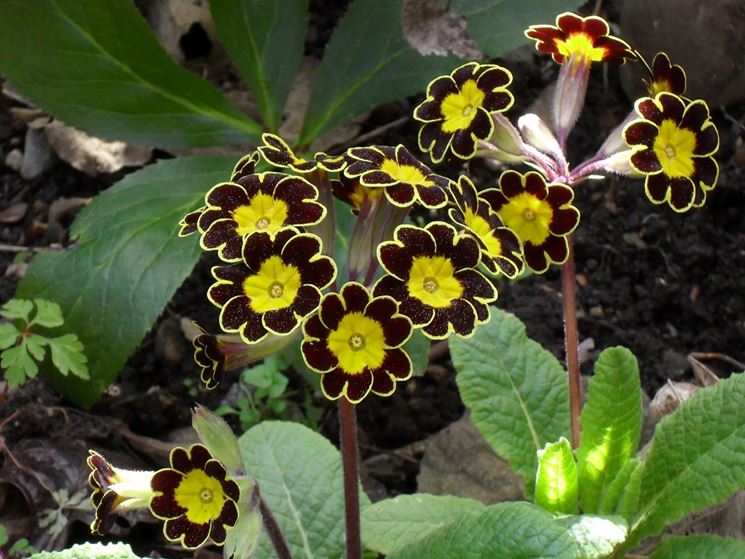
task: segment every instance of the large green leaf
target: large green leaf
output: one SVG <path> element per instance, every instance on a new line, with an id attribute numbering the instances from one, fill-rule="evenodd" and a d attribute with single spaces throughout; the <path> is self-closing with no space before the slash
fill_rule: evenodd
<path id="1" fill-rule="evenodd" d="M 622 517 L 603 517 L 591 515 L 581 515 L 579 516 L 564 516 L 557 518 L 556 523 L 564 527 L 569 535 L 575 540 L 577 547 L 577 554 L 576 559 L 608 559 L 616 546 L 624 541 L 627 533 L 627 525 Z"/>
<path id="2" fill-rule="evenodd" d="M 402 0 L 354 0 L 340 22 L 325 50 L 323 59 L 316 75 L 304 127 L 298 143 L 303 146 L 334 126 L 380 104 L 423 91 L 430 80 L 440 74 L 448 73 L 462 62 L 455 56 L 422 56 L 411 47 L 404 37 L 401 22 Z"/>
<path id="3" fill-rule="evenodd" d="M 681 519 L 691 513 L 726 500 L 734 491 L 745 487 L 745 374 L 737 374 L 699 391 L 693 398 L 682 404 L 676 412 L 664 418 L 658 425 L 642 476 L 638 518 L 631 531 L 629 546 L 648 536 L 659 534 L 664 527 Z"/>
<path id="4" fill-rule="evenodd" d="M 365 546 L 379 553 L 388 555 L 408 544 L 422 539 L 442 529 L 467 515 L 477 515 L 483 512 L 486 506 L 473 499 L 457 497 L 422 494 L 403 495 L 376 503 L 367 508 L 362 516 L 362 539 Z"/>
<path id="5" fill-rule="evenodd" d="M 535 498 L 535 504 L 555 514 L 578 514 L 578 493 L 577 470 L 571 445 L 567 439 L 562 437 L 558 442 L 547 444 L 543 450 L 538 451 L 538 469 L 536 477 Z"/>
<path id="6" fill-rule="evenodd" d="M 153 324 L 176 289 L 190 273 L 201 252 L 196 241 L 177 237 L 179 218 L 199 205 L 206 191 L 229 174 L 234 162 L 230 157 L 196 156 L 187 158 L 163 161 L 130 175 L 97 197 L 83 210 L 71 229 L 71 235 L 79 244 L 70 251 L 39 254 L 35 257 L 18 289 L 18 297 L 50 299 L 61 306 L 65 319 L 64 330 L 76 333 L 85 346 L 91 380 L 86 381 L 49 372 L 49 379 L 58 390 L 80 405 L 90 406 L 116 377 L 130 355 Z"/>
<path id="7" fill-rule="evenodd" d="M 587 402 L 581 413 L 582 438 L 577 453 L 580 495 L 583 511 L 587 513 L 600 512 L 599 506 L 605 499 L 606 490 L 626 463 L 632 458 L 638 446 L 642 423 L 642 404 L 638 365 L 635 357 L 627 348 L 616 347 L 603 350 L 595 366 L 595 374 L 589 381 Z"/>
<path id="8" fill-rule="evenodd" d="M 634 519 L 638 505 L 641 488 L 641 481 L 643 470 L 643 463 L 635 456 L 624 465 L 603 493 L 603 500 L 598 503 L 598 513 L 603 515 L 618 514 L 630 522 Z"/>
<path id="9" fill-rule="evenodd" d="M 735 539 L 718 537 L 713 535 L 698 534 L 685 537 L 672 537 L 666 540 L 650 555 L 648 559 L 700 559 L 705 558 L 728 559 L 742 559 L 745 555 L 745 542 Z"/>
<path id="10" fill-rule="evenodd" d="M 227 102 L 212 85 L 179 66 L 166 54 L 130 0 L 3 0 L 0 4 L 0 70 L 24 96 L 67 123 L 102 137 L 165 147 L 188 147 L 239 143 L 260 136 L 260 127 Z"/>
<path id="11" fill-rule="evenodd" d="M 296 423 L 275 421 L 265 421 L 246 432 L 239 440 L 241 451 L 248 473 L 256 479 L 262 495 L 277 519 L 295 559 L 338 558 L 344 554 L 344 502 L 341 458 L 338 450 L 326 439 L 308 428 Z M 274 552 L 266 536 L 262 535 L 256 558 L 275 558 Z M 369 500 L 361 490 L 361 508 L 369 507 Z"/>
<path id="12" fill-rule="evenodd" d="M 443 529 L 435 531 L 427 537 L 407 545 L 388 556 L 391 559 L 452 558 L 464 559 L 491 558 L 532 559 L 576 559 L 576 544 L 564 527 L 556 523 L 551 514 L 528 503 L 501 503 L 487 508 L 480 514 L 463 516 Z"/>
<path id="13" fill-rule="evenodd" d="M 210 0 L 210 6 L 217 31 L 223 44 L 243 76 L 255 97 L 266 125 L 273 132 L 277 131 L 283 109 L 302 57 L 308 18 L 308 0 Z"/>
<path id="14" fill-rule="evenodd" d="M 537 343 L 526 336 L 525 327 L 517 318 L 494 307 L 490 323 L 479 327 L 474 336 L 468 339 L 454 338 L 450 339 L 450 350 L 457 373 L 456 378 L 463 401 L 471 411 L 473 423 L 496 452 L 508 461 L 513 469 L 522 475 L 526 483 L 526 492 L 532 495 L 537 465 L 537 452 L 547 444 L 569 434 L 569 425 L 567 376 L 557 359 Z"/>
<path id="15" fill-rule="evenodd" d="M 539 25 L 554 24 L 555 16 L 564 11 L 577 9 L 583 3 L 576 0 L 451 0 L 450 9 L 453 13 L 466 16 L 471 36 L 482 50 L 490 56 L 499 56 L 526 41 L 524 31 L 531 25 Z"/>

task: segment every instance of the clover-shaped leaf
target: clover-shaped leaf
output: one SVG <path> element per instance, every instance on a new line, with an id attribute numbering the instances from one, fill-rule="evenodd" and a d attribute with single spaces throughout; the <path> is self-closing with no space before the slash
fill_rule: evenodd
<path id="1" fill-rule="evenodd" d="M 64 322 L 61 309 L 57 303 L 43 299 L 34 299 L 34 303 L 37 309 L 36 314 L 29 324 L 29 326 L 33 325 L 37 325 L 49 328 L 54 328 L 62 325 Z"/>
<path id="2" fill-rule="evenodd" d="M 26 342 L 3 351 L 0 367 L 5 368 L 5 379 L 10 389 L 15 388 L 23 384 L 27 378 L 34 378 L 38 373 L 38 367 L 29 353 Z"/>
<path id="3" fill-rule="evenodd" d="M 15 345 L 21 333 L 14 324 L 10 323 L 0 323 L 0 350 L 3 350 Z"/>
<path id="4" fill-rule="evenodd" d="M 33 304 L 31 301 L 20 299 L 11 299 L 3 305 L 2 310 L 0 310 L 0 316 L 12 320 L 19 319 L 28 322 L 31 313 L 33 309 Z"/>

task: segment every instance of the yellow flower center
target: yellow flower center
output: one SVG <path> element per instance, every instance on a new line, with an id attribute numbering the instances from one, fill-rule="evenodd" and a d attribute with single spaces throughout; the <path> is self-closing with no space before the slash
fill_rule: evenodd
<path id="1" fill-rule="evenodd" d="M 658 93 L 665 92 L 671 92 L 671 87 L 667 80 L 662 79 L 651 83 L 648 88 L 649 96 L 654 98 Z"/>
<path id="2" fill-rule="evenodd" d="M 441 106 L 441 111 L 445 119 L 442 125 L 443 132 L 450 133 L 460 130 L 464 130 L 468 128 L 473 120 L 477 112 L 477 108 L 481 107 L 485 97 L 485 92 L 478 88 L 476 81 L 471 79 L 466 81 L 461 88 L 460 92 L 447 95 L 444 99 Z"/>
<path id="3" fill-rule="evenodd" d="M 668 177 L 690 177 L 694 172 L 693 152 L 696 144 L 696 137 L 694 132 L 683 128 L 679 128 L 673 120 L 667 118 L 661 124 L 653 145 L 653 149 L 659 160 L 663 171 Z"/>
<path id="4" fill-rule="evenodd" d="M 463 293 L 463 286 L 454 275 L 454 266 L 450 260 L 441 256 L 422 256 L 414 258 L 411 269 L 407 288 L 410 295 L 418 299 L 428 306 L 435 308 L 446 308 L 450 306 L 452 301 L 461 297 Z"/>
<path id="5" fill-rule="evenodd" d="M 194 469 L 187 473 L 174 491 L 175 502 L 186 510 L 186 517 L 189 522 L 196 524 L 202 524 L 219 519 L 226 498 L 219 480 L 209 476 L 203 471 L 199 469 Z"/>
<path id="6" fill-rule="evenodd" d="M 420 169 L 412 165 L 401 165 L 394 160 L 390 159 L 385 159 L 380 167 L 381 171 L 389 175 L 396 181 L 417 186 L 426 186 L 424 187 L 434 186 L 433 182 L 427 179 Z"/>
<path id="7" fill-rule="evenodd" d="M 465 212 L 465 223 L 468 228 L 473 231 L 486 246 L 486 253 L 492 256 L 497 256 L 503 254 L 501 242 L 492 235 L 492 229 L 487 220 L 479 215 L 472 212 L 468 207 Z"/>
<path id="8" fill-rule="evenodd" d="M 529 242 L 535 245 L 540 245 L 549 237 L 549 228 L 553 215 L 553 210 L 548 203 L 524 191 L 513 198 L 499 210 L 498 214 L 506 226 L 514 231 L 517 236 L 524 242 Z"/>
<path id="9" fill-rule="evenodd" d="M 272 235 L 281 229 L 288 215 L 288 208 L 286 203 L 282 200 L 278 200 L 267 194 L 263 193 L 259 193 L 250 199 L 249 204 L 240 206 L 232 211 L 232 218 L 238 224 L 236 231 L 239 235 L 243 236 L 262 231 Z"/>
<path id="10" fill-rule="evenodd" d="M 335 330 L 329 334 L 327 342 L 328 348 L 338 359 L 340 367 L 348 374 L 358 374 L 367 368 L 373 370 L 381 366 L 385 357 L 385 339 L 382 326 L 376 321 L 357 311 L 344 316 Z"/>
<path id="11" fill-rule="evenodd" d="M 381 188 L 369 187 L 357 183 L 354 187 L 350 195 L 350 201 L 354 208 L 360 210 L 366 201 L 371 202 L 383 195 L 384 189 Z"/>
<path id="12" fill-rule="evenodd" d="M 250 300 L 250 306 L 256 313 L 264 313 L 269 311 L 282 309 L 290 306 L 294 301 L 301 284 L 301 275 L 296 267 L 284 263 L 279 256 L 273 256 L 262 262 L 258 273 L 247 277 L 243 283 L 243 291 Z"/>
<path id="13" fill-rule="evenodd" d="M 585 58 L 592 62 L 598 62 L 603 60 L 606 55 L 606 49 L 601 47 L 595 47 L 591 37 L 583 33 L 574 33 L 569 35 L 566 41 L 558 39 L 556 41 L 556 45 L 559 53 L 569 59 L 574 54 L 578 54 L 581 58 Z"/>

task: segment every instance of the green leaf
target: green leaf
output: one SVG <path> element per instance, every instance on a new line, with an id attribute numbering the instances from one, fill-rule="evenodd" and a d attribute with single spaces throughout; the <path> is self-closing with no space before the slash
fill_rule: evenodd
<path id="1" fill-rule="evenodd" d="M 284 107 L 303 53 L 308 17 L 308 0 L 210 0 L 210 6 L 217 31 L 222 43 L 244 78 L 255 97 L 261 113 L 268 128 L 273 132 L 277 131 Z"/>
<path id="2" fill-rule="evenodd" d="M 658 534 L 667 526 L 693 512 L 724 501 L 735 491 L 745 487 L 745 374 L 737 374 L 699 391 L 695 396 L 681 405 L 676 412 L 664 418 L 657 426 L 651 449 L 647 457 L 642 478 L 638 518 L 630 534 L 629 548 L 646 537 Z"/>
<path id="3" fill-rule="evenodd" d="M 621 347 L 605 349 L 600 355 L 595 366 L 595 375 L 589 380 L 587 401 L 581 413 L 582 438 L 577 453 L 580 495 L 583 511 L 587 513 L 600 512 L 599 504 L 604 501 L 607 488 L 623 467 L 633 456 L 638 446 L 642 423 L 642 404 L 638 365 L 635 357 L 628 349 Z"/>
<path id="4" fill-rule="evenodd" d="M 27 348 L 28 352 L 35 360 L 41 362 L 44 358 L 45 350 L 44 346 L 47 342 L 47 339 L 41 336 L 32 334 L 25 337 L 23 341 Z"/>
<path id="5" fill-rule="evenodd" d="M 451 337 L 450 348 L 453 362 L 458 373 L 456 377 L 462 399 L 471 412 L 473 423 L 496 452 L 510 463 L 511 467 L 523 477 L 526 483 L 526 494 L 532 495 L 538 463 L 537 452 L 547 444 L 569 434 L 569 422 L 567 376 L 557 359 L 537 343 L 526 336 L 525 327 L 517 318 L 496 308 L 492 308 L 492 317 L 489 323 L 479 327 L 473 337 L 466 339 Z"/>
<path id="6" fill-rule="evenodd" d="M 50 347 L 52 360 L 56 368 L 62 375 L 66 375 L 70 372 L 81 379 L 89 379 L 89 373 L 86 365 L 87 359 L 84 351 L 84 347 L 76 335 L 72 334 L 66 334 L 61 336 L 47 339 Z"/>
<path id="7" fill-rule="evenodd" d="M 705 534 L 698 534 L 685 537 L 672 537 L 665 540 L 647 559 L 700 559 L 705 558 L 728 559 L 740 559 L 745 557 L 745 542 L 736 539 L 726 538 Z"/>
<path id="8" fill-rule="evenodd" d="M 636 513 L 641 489 L 641 480 L 643 469 L 643 465 L 638 458 L 631 458 L 622 468 L 615 478 L 608 486 L 603 496 L 603 500 L 598 505 L 598 513 L 603 515 L 618 514 L 625 518 L 628 522 L 632 521 Z"/>
<path id="9" fill-rule="evenodd" d="M 224 179 L 233 167 L 233 157 L 195 156 L 186 158 L 163 161 L 131 174 L 111 188 L 98 196 L 83 210 L 73 225 L 71 233 L 80 242 L 74 250 L 36 255 L 18 289 L 19 296 L 44 298 L 56 301 L 61 307 L 66 318 L 65 329 L 76 333 L 85 348 L 91 380 L 87 382 L 50 371 L 48 376 L 54 387 L 81 406 L 91 406 L 113 380 L 154 322 L 177 288 L 189 274 L 202 251 L 193 239 L 177 238 L 179 218 L 200 205 L 210 186 Z"/>
<path id="10" fill-rule="evenodd" d="M 239 443 L 247 472 L 256 479 L 262 495 L 275 516 L 287 540 L 294 559 L 330 557 L 341 557 L 344 552 L 344 504 L 341 457 L 338 450 L 324 437 L 297 423 L 273 421 L 265 421 L 249 430 L 240 438 Z M 264 534 L 260 542 L 256 558 L 275 558 L 274 552 Z M 369 506 L 369 500 L 361 490 L 361 508 Z"/>
<path id="11" fill-rule="evenodd" d="M 14 298 L 6 302 L 3 306 L 0 312 L 0 316 L 12 320 L 21 320 L 28 324 L 30 315 L 33 309 L 33 303 L 28 300 Z"/>
<path id="12" fill-rule="evenodd" d="M 332 256 L 337 266 L 337 277 L 336 281 L 338 285 L 343 285 L 348 279 L 348 266 L 349 246 L 351 239 L 357 220 L 356 216 L 352 213 L 349 206 L 337 198 L 333 198 L 334 214 L 334 223 L 333 252 Z"/>
<path id="13" fill-rule="evenodd" d="M 627 532 L 627 525 L 623 518 L 618 517 L 606 518 L 590 515 L 570 516 L 561 517 L 556 520 L 557 524 L 564 527 L 568 534 L 575 540 L 578 551 L 576 559 L 604 559 L 610 556 L 616 546 L 625 540 Z"/>
<path id="14" fill-rule="evenodd" d="M 429 339 L 422 334 L 420 330 L 414 330 L 409 340 L 404 344 L 403 348 L 408 354 L 412 361 L 413 376 L 420 376 L 424 375 L 429 364 L 429 352 L 431 344 Z"/>
<path id="15" fill-rule="evenodd" d="M 16 344 L 20 335 L 22 334 L 13 323 L 0 323 L 0 350 L 3 350 Z"/>
<path id="16" fill-rule="evenodd" d="M 304 127 L 297 144 L 305 145 L 329 129 L 380 104 L 423 91 L 430 80 L 441 74 L 448 73 L 460 64 L 460 60 L 453 56 L 420 56 L 403 37 L 401 18 L 403 0 L 355 0 L 350 5 L 326 47 L 323 58 L 316 75 Z"/>
<path id="17" fill-rule="evenodd" d="M 553 25 L 557 14 L 566 11 L 576 10 L 583 3 L 576 0 L 451 0 L 450 11 L 458 15 L 465 15 L 471 37 L 475 40 L 480 49 L 490 56 L 499 56 L 525 42 L 524 32 L 531 25 Z"/>
<path id="18" fill-rule="evenodd" d="M 487 508 L 480 514 L 463 516 L 444 528 L 433 532 L 427 537 L 407 545 L 390 555 L 389 559 L 452 558 L 465 559 L 495 558 L 526 559 L 576 559 L 576 544 L 560 525 L 555 522 L 551 514 L 528 503 L 501 503 Z"/>
<path id="19" fill-rule="evenodd" d="M 450 496 L 442 496 L 417 493 L 413 495 L 401 495 L 392 499 L 387 499 L 374 504 L 367 508 L 362 515 L 362 541 L 365 546 L 381 554 L 388 555 L 408 544 L 422 539 L 443 529 L 464 516 L 477 515 L 485 511 L 485 506 L 480 502 L 473 499 Z"/>
<path id="20" fill-rule="evenodd" d="M 37 310 L 33 320 L 29 323 L 29 327 L 35 325 L 50 328 L 61 326 L 64 322 L 61 309 L 57 303 L 43 299 L 34 299 Z"/>
<path id="21" fill-rule="evenodd" d="M 10 389 L 16 388 L 22 385 L 27 379 L 34 378 L 38 372 L 38 367 L 27 350 L 26 344 L 20 344 L 20 345 L 4 350 L 0 362 L 0 367 L 5 368 L 4 376 Z"/>
<path id="22" fill-rule="evenodd" d="M 567 439 L 562 436 L 557 443 L 548 443 L 543 450 L 538 451 L 538 468 L 536 477 L 535 498 L 535 504 L 554 514 L 578 514 L 578 491 L 577 470 L 571 445 Z"/>
<path id="23" fill-rule="evenodd" d="M 258 138 L 261 132 L 259 125 L 230 105 L 212 85 L 176 64 L 161 47 L 131 0 L 7 0 L 0 3 L 0 70 L 21 94 L 68 124 L 102 137 L 171 148 L 232 144 Z"/>

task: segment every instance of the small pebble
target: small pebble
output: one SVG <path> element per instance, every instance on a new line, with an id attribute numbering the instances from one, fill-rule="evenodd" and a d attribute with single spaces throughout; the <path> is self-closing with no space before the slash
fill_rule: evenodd
<path id="1" fill-rule="evenodd" d="M 11 150 L 5 157 L 5 165 L 9 168 L 16 172 L 20 171 L 22 164 L 24 156 L 21 150 L 16 148 Z"/>

